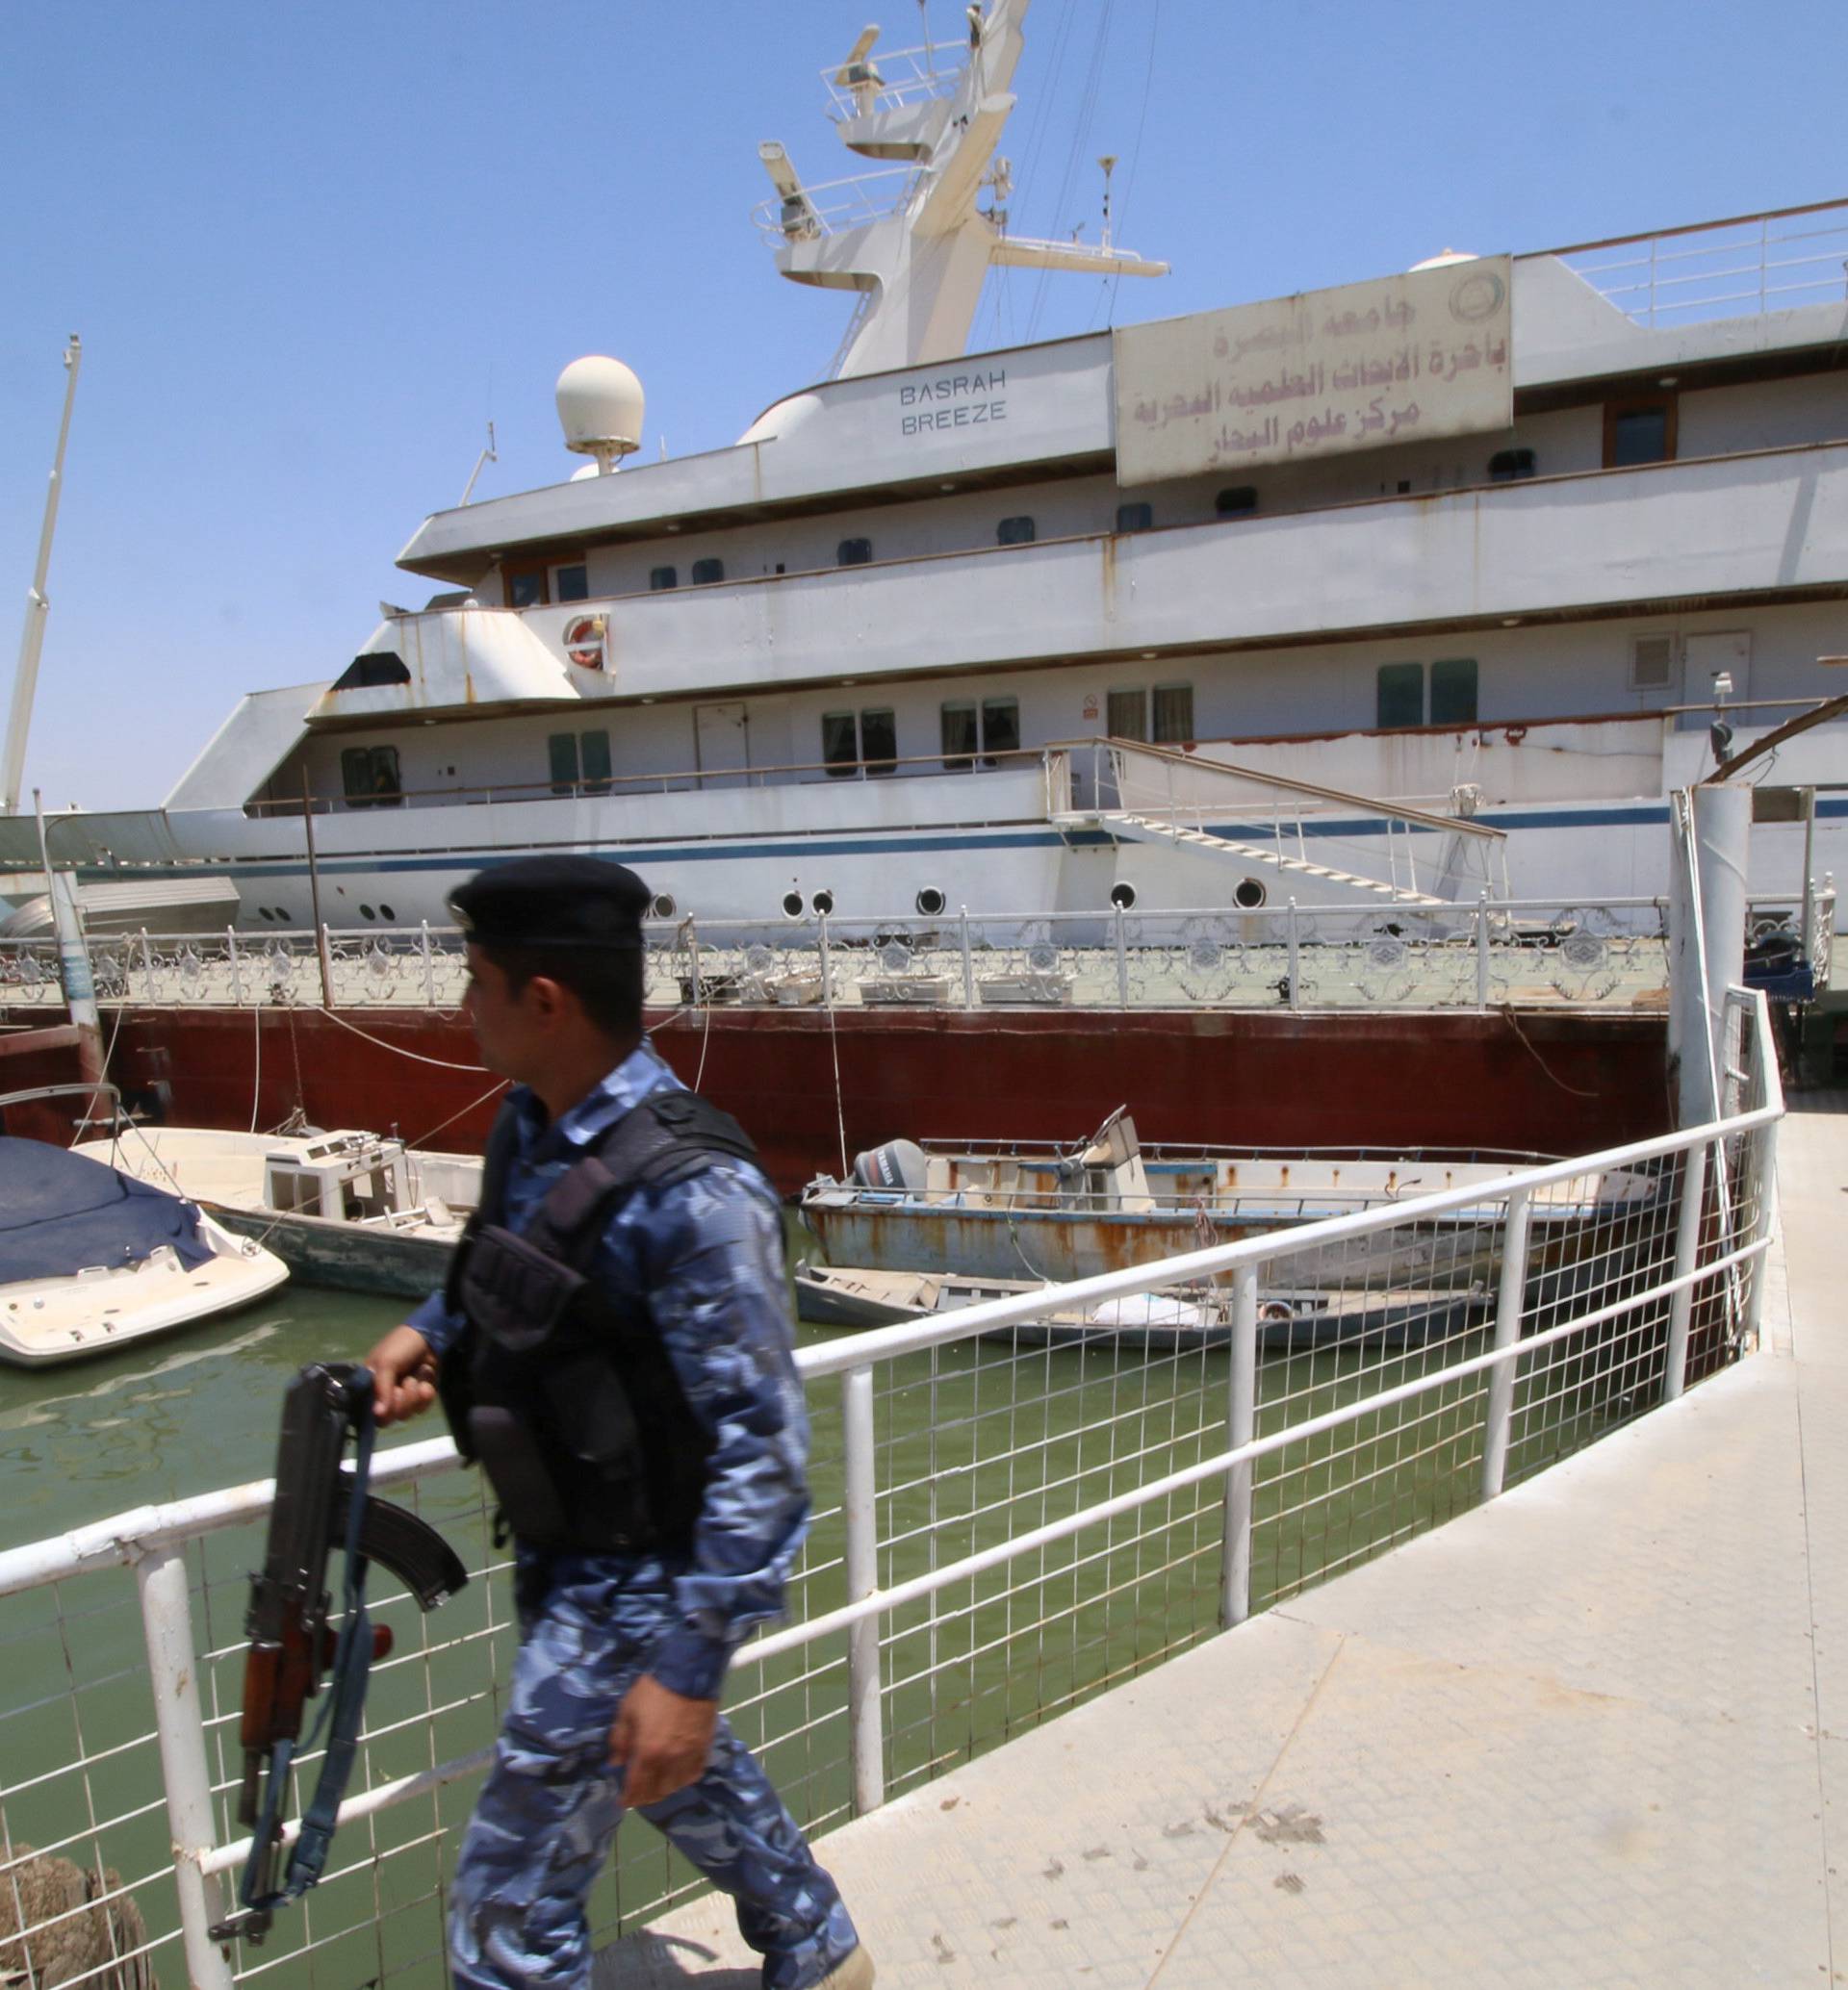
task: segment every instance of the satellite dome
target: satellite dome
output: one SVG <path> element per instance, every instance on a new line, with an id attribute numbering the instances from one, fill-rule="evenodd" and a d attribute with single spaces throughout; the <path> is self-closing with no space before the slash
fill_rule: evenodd
<path id="1" fill-rule="evenodd" d="M 574 360 L 558 376 L 554 397 L 568 450 L 596 457 L 600 472 L 608 473 L 617 459 L 639 448 L 645 402 L 641 384 L 630 369 L 611 356 L 590 355 Z"/>
<path id="2" fill-rule="evenodd" d="M 1412 273 L 1479 259 L 1476 252 L 1456 250 L 1449 246 L 1434 255 L 1411 266 Z"/>

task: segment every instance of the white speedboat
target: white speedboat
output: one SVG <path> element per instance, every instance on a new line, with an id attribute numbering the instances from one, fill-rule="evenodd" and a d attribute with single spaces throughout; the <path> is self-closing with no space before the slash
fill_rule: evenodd
<path id="1" fill-rule="evenodd" d="M 23 1365 L 45 1365 L 78 1360 L 215 1317 L 257 1300 L 286 1281 L 289 1267 L 254 1240 L 233 1236 L 194 1204 L 86 1156 L 23 1138 L 0 1136 L 0 1360 Z"/>
<path id="2" fill-rule="evenodd" d="M 1003 156 L 1027 0 L 992 0 L 958 43 L 860 57 L 827 84 L 837 139 L 877 169 L 858 183 L 804 181 L 781 143 L 760 148 L 776 191 L 758 223 L 786 280 L 852 294 L 857 308 L 829 377 L 779 396 L 729 448 L 644 463 L 641 386 L 615 359 L 576 360 L 558 382 L 566 448 L 597 460 L 551 484 L 434 512 L 398 556 L 434 594 L 385 618 L 316 682 L 250 692 L 155 811 L 53 817 L 48 847 L 79 887 L 214 877 L 235 888 L 239 929 L 271 933 L 309 926 L 312 851 L 329 923 L 375 933 L 446 920 L 446 893 L 502 849 L 593 851 L 638 867 L 663 919 L 761 920 L 1240 907 L 1474 901 L 1485 884 L 1557 904 L 1666 890 L 1668 795 L 1839 692 L 1839 604 L 1848 592 L 1848 460 L 1840 354 L 1848 202 L 1538 252 L 1442 256 L 1339 287 L 965 357 L 983 282 L 991 268 L 1149 276 L 1165 268 L 1116 246 L 1025 240 L 1009 226 Z M 1802 891 L 1803 872 L 1848 869 L 1841 718 L 1784 737 L 1752 857 L 1757 893 Z M 36 826 L 0 821 L 0 871 L 38 871 Z M 205 915 L 179 904 L 154 932 Z"/>
<path id="3" fill-rule="evenodd" d="M 401 1140 L 354 1130 L 277 1135 L 188 1128 L 133 1126 L 75 1149 L 129 1174 L 196 1199 L 225 1228 L 263 1243 L 307 1284 L 416 1298 L 443 1284 L 450 1252 L 479 1194 L 480 1158 L 407 1148 Z"/>

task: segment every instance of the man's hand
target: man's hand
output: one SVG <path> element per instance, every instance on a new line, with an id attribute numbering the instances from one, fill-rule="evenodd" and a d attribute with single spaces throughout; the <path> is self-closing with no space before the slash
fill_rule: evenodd
<path id="1" fill-rule="evenodd" d="M 637 1680 L 620 1705 L 610 1736 L 610 1760 L 625 1771 L 624 1803 L 632 1809 L 662 1800 L 696 1780 L 706 1767 L 717 1721 L 718 1701 L 682 1697 L 645 1673 Z"/>
<path id="2" fill-rule="evenodd" d="M 380 1428 L 420 1416 L 435 1398 L 437 1361 L 421 1332 L 402 1324 L 385 1335 L 365 1361 L 373 1377 L 375 1421 Z"/>

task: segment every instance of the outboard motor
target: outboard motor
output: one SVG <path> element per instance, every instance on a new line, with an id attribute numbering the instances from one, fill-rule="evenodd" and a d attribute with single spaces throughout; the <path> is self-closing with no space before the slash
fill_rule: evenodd
<path id="1" fill-rule="evenodd" d="M 921 1147 L 912 1141 L 901 1139 L 888 1142 L 858 1155 L 854 1161 L 853 1181 L 860 1186 L 871 1189 L 908 1193 L 923 1193 L 927 1183 L 927 1159 Z"/>

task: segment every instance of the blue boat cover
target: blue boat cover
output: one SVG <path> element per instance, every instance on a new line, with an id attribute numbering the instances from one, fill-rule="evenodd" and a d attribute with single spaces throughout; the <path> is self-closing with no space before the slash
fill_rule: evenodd
<path id="1" fill-rule="evenodd" d="M 203 1263 L 214 1254 L 200 1230 L 198 1209 L 170 1192 L 139 1181 L 92 1159 L 31 1139 L 0 1135 L 0 1284 L 73 1274 L 86 1267 L 141 1263 L 161 1245 L 170 1245 L 187 1268 Z"/>

